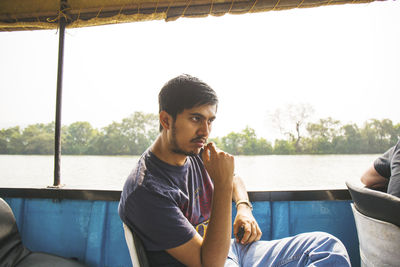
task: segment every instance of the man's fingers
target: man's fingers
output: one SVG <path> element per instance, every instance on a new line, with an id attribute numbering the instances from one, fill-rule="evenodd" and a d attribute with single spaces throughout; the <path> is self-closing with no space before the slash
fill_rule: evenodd
<path id="1" fill-rule="evenodd" d="M 242 244 L 246 244 L 248 241 L 250 237 L 251 233 L 251 226 L 250 224 L 246 224 L 244 227 L 244 231 L 245 229 L 243 237 L 241 241 Z"/>
<path id="2" fill-rule="evenodd" d="M 262 233 L 260 229 L 259 228 L 257 223 L 249 223 L 244 226 L 244 233 L 240 243 L 243 244 L 248 244 L 257 241 L 261 239 Z"/>
<path id="3" fill-rule="evenodd" d="M 210 158 L 209 153 L 209 148 L 207 144 L 205 147 L 204 145 L 204 149 L 202 155 L 203 162 L 208 161 L 209 161 Z"/>
<path id="4" fill-rule="evenodd" d="M 250 243 L 256 241 L 257 235 L 257 229 L 255 224 L 253 222 L 252 225 L 252 232 L 250 237 L 249 238 L 248 242 Z"/>
<path id="5" fill-rule="evenodd" d="M 258 225 L 258 223 L 256 229 L 257 227 L 257 236 L 256 241 L 260 240 L 262 235 L 262 232 Z"/>
<path id="6" fill-rule="evenodd" d="M 217 149 L 214 143 L 212 142 L 207 144 L 207 148 L 209 148 L 210 153 L 214 154 L 217 153 Z"/>

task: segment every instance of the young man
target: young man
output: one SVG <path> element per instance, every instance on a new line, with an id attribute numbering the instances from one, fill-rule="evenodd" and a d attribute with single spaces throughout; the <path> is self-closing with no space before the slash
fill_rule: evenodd
<path id="1" fill-rule="evenodd" d="M 387 188 L 387 193 L 395 196 L 400 197 L 400 139 L 396 145 L 392 147 L 388 150 L 381 156 L 374 161 L 373 165 L 369 167 L 366 172 L 362 176 L 360 181 L 368 187 L 373 189 L 378 188 Z"/>
<path id="2" fill-rule="evenodd" d="M 216 94 L 208 85 L 196 78 L 188 75 L 183 75 L 170 80 L 161 90 L 159 96 L 159 106 L 160 134 L 154 143 L 141 157 L 136 167 L 129 176 L 124 186 L 119 206 L 120 218 L 142 239 L 151 266 L 301 266 L 350 266 L 348 255 L 342 243 L 334 237 L 325 233 L 302 234 L 294 237 L 271 241 L 259 241 L 262 232 L 252 214 L 252 206 L 248 199 L 247 192 L 241 179 L 234 175 L 234 157 L 217 149 L 213 143 L 206 143 L 216 116 L 218 100 Z M 231 232 L 232 200 L 236 201 L 237 213 L 233 226 L 233 231 L 236 237 L 240 229 L 245 230 L 242 237 L 231 241 Z"/>

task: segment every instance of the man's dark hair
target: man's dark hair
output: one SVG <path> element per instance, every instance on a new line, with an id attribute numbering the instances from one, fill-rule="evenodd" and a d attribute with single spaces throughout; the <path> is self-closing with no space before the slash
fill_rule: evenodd
<path id="1" fill-rule="evenodd" d="M 204 82 L 197 78 L 186 74 L 183 74 L 172 79 L 163 86 L 159 94 L 159 112 L 165 111 L 172 116 L 175 121 L 178 114 L 184 111 L 184 109 L 191 109 L 191 108 L 203 105 L 218 105 L 218 99 L 214 90 Z M 162 131 L 162 127 L 160 123 L 160 132 Z"/>

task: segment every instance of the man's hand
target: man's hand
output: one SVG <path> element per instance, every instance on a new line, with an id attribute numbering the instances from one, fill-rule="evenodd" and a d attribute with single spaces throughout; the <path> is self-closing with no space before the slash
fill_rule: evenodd
<path id="1" fill-rule="evenodd" d="M 222 185 L 226 183 L 232 183 L 234 171 L 234 157 L 231 155 L 223 151 L 217 149 L 214 143 L 210 143 L 206 145 L 202 154 L 202 158 L 206 169 L 214 183 L 214 185 Z"/>
<path id="2" fill-rule="evenodd" d="M 259 227 L 257 222 L 252 214 L 252 213 L 249 207 L 245 205 L 239 205 L 237 210 L 237 214 L 234 223 L 233 227 L 235 238 L 236 236 L 236 241 L 239 242 L 239 239 L 237 235 L 237 234 L 242 226 L 244 229 L 244 233 L 242 238 L 240 242 L 242 244 L 248 244 L 261 239 L 262 233 Z"/>

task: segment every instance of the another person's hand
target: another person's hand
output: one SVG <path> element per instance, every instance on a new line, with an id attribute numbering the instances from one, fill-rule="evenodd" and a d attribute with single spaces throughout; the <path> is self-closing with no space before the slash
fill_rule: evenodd
<path id="1" fill-rule="evenodd" d="M 261 239 L 262 233 L 257 222 L 252 214 L 252 213 L 249 207 L 245 205 L 239 205 L 237 210 L 237 214 L 234 222 L 233 227 L 234 234 L 236 238 L 236 241 L 239 242 L 239 239 L 237 235 L 241 228 L 243 227 L 244 231 L 243 236 L 240 241 L 241 244 L 248 244 Z"/>
<path id="2" fill-rule="evenodd" d="M 202 158 L 206 169 L 214 183 L 214 185 L 228 183 L 232 183 L 233 179 L 234 169 L 234 157 L 228 153 L 217 149 L 214 143 L 210 143 L 206 145 L 202 154 Z"/>

